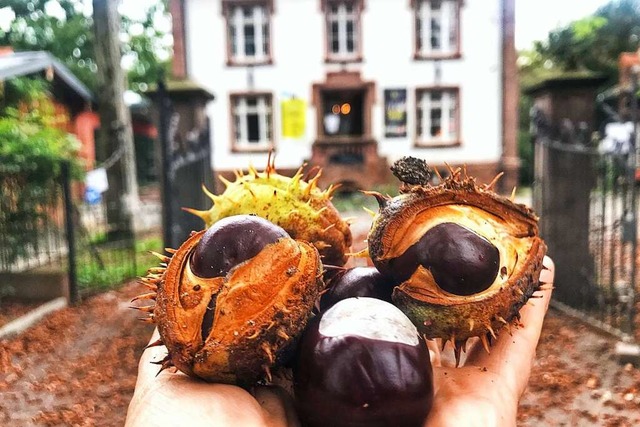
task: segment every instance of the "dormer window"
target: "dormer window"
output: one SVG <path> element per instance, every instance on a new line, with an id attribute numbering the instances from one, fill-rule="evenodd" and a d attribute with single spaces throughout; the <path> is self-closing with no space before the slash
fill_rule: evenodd
<path id="1" fill-rule="evenodd" d="M 347 62 L 360 61 L 362 58 L 361 22 L 362 0 L 323 0 L 323 9 L 325 13 L 326 23 L 326 61 L 331 62 Z"/>
<path id="2" fill-rule="evenodd" d="M 421 59 L 456 58 L 460 56 L 460 0 L 413 0 L 415 17 L 415 59 Z"/>
<path id="3" fill-rule="evenodd" d="M 228 44 L 227 48 L 229 65 L 251 65 L 271 63 L 270 19 L 272 10 L 269 2 L 257 0 L 242 1 L 224 0 L 223 8 L 227 23 L 227 38 Z"/>

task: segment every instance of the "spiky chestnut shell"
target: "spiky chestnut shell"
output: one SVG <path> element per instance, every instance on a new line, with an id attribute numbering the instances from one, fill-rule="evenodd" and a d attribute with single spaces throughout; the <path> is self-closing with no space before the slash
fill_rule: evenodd
<path id="1" fill-rule="evenodd" d="M 225 217 L 241 214 L 254 214 L 264 218 L 285 229 L 293 238 L 310 242 L 318 249 L 324 263 L 341 266 L 346 263 L 352 242 L 352 237 L 348 222 L 342 219 L 330 200 L 337 186 L 330 186 L 325 192 L 316 187 L 322 171 L 320 171 L 306 183 L 301 167 L 293 177 L 284 176 L 277 173 L 273 164 L 269 162 L 264 172 L 259 172 L 251 166 L 247 175 L 240 171 L 236 171 L 236 180 L 232 182 L 222 179 L 226 187 L 225 191 L 219 196 L 206 192 L 215 204 L 207 211 L 188 210 L 202 218 L 208 226 Z"/>
<path id="2" fill-rule="evenodd" d="M 539 287 L 538 281 L 546 246 L 538 234 L 537 218 L 531 210 L 493 192 L 490 185 L 478 186 L 473 178 L 454 170 L 440 185 L 404 185 L 398 197 L 390 198 L 374 193 L 380 205 L 368 237 L 369 253 L 374 264 L 379 270 L 399 283 L 393 292 L 392 300 L 416 325 L 419 331 L 429 338 L 440 338 L 453 341 L 457 359 L 468 338 L 478 336 L 487 350 L 489 341 L 502 326 L 509 324 L 519 325 L 519 310 Z"/>
<path id="3" fill-rule="evenodd" d="M 156 304 L 151 317 L 157 324 L 161 339 L 155 344 L 165 344 L 168 350 L 167 358 L 161 362 L 163 368 L 174 366 L 186 374 L 214 382 L 249 385 L 263 379 L 270 380 L 271 368 L 275 366 L 281 354 L 302 332 L 312 311 L 313 306 L 324 287 L 321 277 L 321 263 L 317 250 L 308 243 L 288 238 L 281 238 L 277 242 L 266 245 L 258 254 L 234 267 L 224 277 L 202 278 L 193 273 L 190 260 L 205 231 L 195 233 L 176 250 L 171 258 L 165 257 L 166 269 L 154 268 L 143 281 L 150 287 L 157 286 Z M 205 314 L 213 307 L 213 324 L 204 329 Z"/>

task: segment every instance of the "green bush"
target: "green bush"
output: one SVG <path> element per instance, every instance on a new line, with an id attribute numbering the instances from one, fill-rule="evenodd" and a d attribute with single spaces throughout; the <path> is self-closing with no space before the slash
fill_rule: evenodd
<path id="1" fill-rule="evenodd" d="M 2 241 L 4 261 L 12 262 L 18 257 L 29 253 L 29 248 L 37 248 L 40 228 L 46 223 L 55 209 L 55 202 L 60 196 L 59 183 L 62 161 L 71 161 L 73 176 L 80 177 L 82 169 L 77 159 L 79 144 L 75 138 L 54 125 L 59 120 L 44 83 L 38 80 L 15 79 L 7 82 L 3 96 L 4 105 L 0 111 L 0 186 L 2 190 L 0 198 L 0 232 L 3 237 Z"/>

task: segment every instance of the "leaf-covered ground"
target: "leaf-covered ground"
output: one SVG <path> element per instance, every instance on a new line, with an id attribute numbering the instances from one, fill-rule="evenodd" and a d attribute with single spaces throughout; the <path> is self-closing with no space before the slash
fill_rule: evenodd
<path id="1" fill-rule="evenodd" d="M 137 370 L 137 361 L 152 331 L 152 327 L 136 320 L 137 313 L 128 308 L 130 299 L 141 291 L 140 285 L 130 284 L 117 291 L 109 292 L 92 298 L 78 307 L 64 309 L 55 313 L 20 336 L 0 342 L 0 425 L 15 426 L 39 425 L 48 426 L 123 426 L 128 404 L 134 388 Z"/>
<path id="2" fill-rule="evenodd" d="M 521 426 L 640 426 L 640 369 L 629 364 L 623 366 L 617 362 L 614 353 L 615 340 L 599 334 L 571 318 L 550 309 L 547 316 L 528 388 L 521 401 L 518 420 Z"/>

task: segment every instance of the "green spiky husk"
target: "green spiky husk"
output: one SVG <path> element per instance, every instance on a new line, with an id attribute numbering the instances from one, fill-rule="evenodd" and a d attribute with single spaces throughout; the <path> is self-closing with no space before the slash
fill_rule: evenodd
<path id="1" fill-rule="evenodd" d="M 308 182 L 302 179 L 301 169 L 292 178 L 278 174 L 270 164 L 264 172 L 258 172 L 251 167 L 248 174 L 236 173 L 236 180 L 232 182 L 225 181 L 226 189 L 220 196 L 210 195 L 214 203 L 210 210 L 198 213 L 208 226 L 225 217 L 241 214 L 256 214 L 284 228 L 293 238 L 310 242 L 318 249 L 324 263 L 335 265 L 345 265 L 352 241 L 352 236 L 348 224 L 343 220 L 331 202 L 332 194 L 336 187 L 330 187 L 324 192 L 316 186 L 320 173 Z"/>

